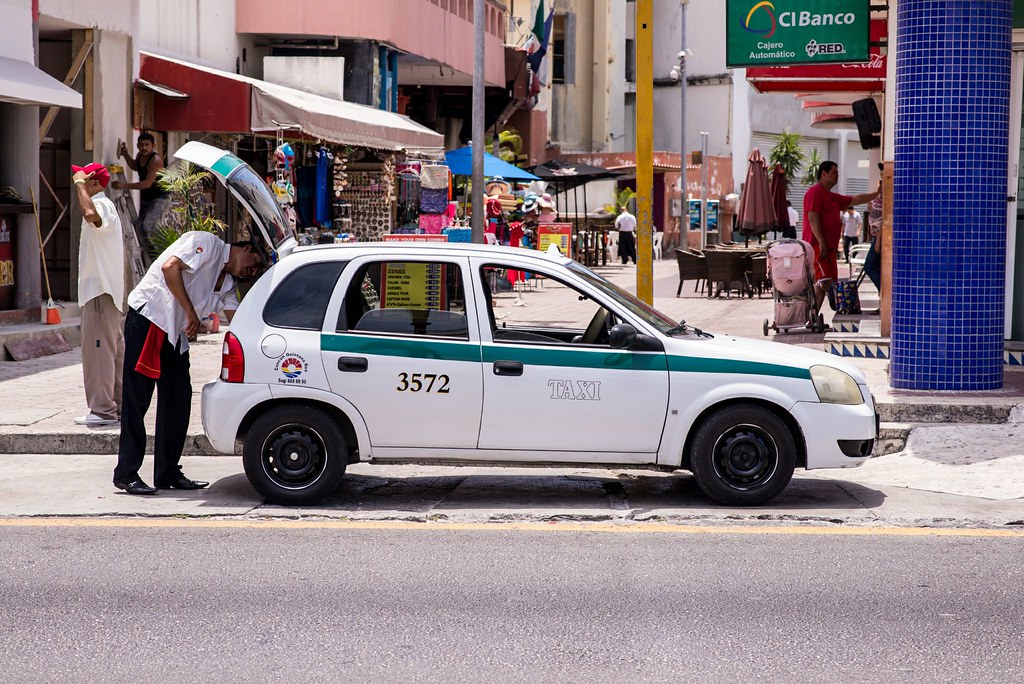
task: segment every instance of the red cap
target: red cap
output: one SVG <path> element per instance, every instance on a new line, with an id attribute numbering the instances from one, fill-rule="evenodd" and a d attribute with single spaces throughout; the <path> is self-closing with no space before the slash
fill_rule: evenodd
<path id="1" fill-rule="evenodd" d="M 105 166 L 99 163 L 94 162 L 82 167 L 72 165 L 71 167 L 74 172 L 83 172 L 88 175 L 91 174 L 93 178 L 99 181 L 102 187 L 106 188 L 110 180 L 110 175 Z"/>

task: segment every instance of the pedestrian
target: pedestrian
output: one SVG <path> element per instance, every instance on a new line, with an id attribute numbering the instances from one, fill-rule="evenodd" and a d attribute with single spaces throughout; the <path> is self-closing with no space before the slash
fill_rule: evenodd
<path id="1" fill-rule="evenodd" d="M 80 327 L 84 386 L 88 410 L 86 415 L 74 418 L 75 424 L 93 427 L 117 425 L 120 419 L 122 395 L 122 368 L 124 357 L 122 326 L 125 303 L 125 278 L 124 241 L 120 219 L 114 204 L 103 192 L 110 181 L 109 171 L 100 163 L 91 163 L 82 167 L 72 166 L 74 190 L 82 216 L 79 253 L 78 302 L 81 309 Z"/>
<path id="2" fill-rule="evenodd" d="M 140 189 L 140 205 L 138 217 L 138 228 L 148 240 L 152 234 L 163 222 L 170 205 L 170 198 L 166 191 L 157 184 L 157 174 L 165 165 L 162 157 L 155 149 L 155 137 L 149 133 L 141 133 L 137 142 L 138 152 L 134 159 L 130 157 L 127 145 L 122 141 L 119 152 L 130 169 L 137 172 L 140 181 L 123 183 L 115 181 L 114 188 L 119 189 Z"/>
<path id="3" fill-rule="evenodd" d="M 129 296 L 125 327 L 124 395 L 118 461 L 113 476 L 114 485 L 130 494 L 154 494 L 159 487 L 190 490 L 205 488 L 209 483 L 186 478 L 179 465 L 190 419 L 192 390 L 189 367 L 188 338 L 198 334 L 201 320 L 222 307 L 229 323 L 237 306 L 236 279 L 256 276 L 262 268 L 262 258 L 252 242 L 226 243 L 211 232 L 186 232 L 159 256 Z M 154 456 L 154 488 L 146 484 L 139 475 L 146 448 L 146 433 L 144 418 L 152 400 L 154 389 L 158 390 Z"/>
<path id="4" fill-rule="evenodd" d="M 799 232 L 800 217 L 796 209 L 792 206 L 791 201 L 787 200 L 786 203 L 789 222 L 789 227 L 783 229 L 783 238 L 796 239 Z"/>
<path id="5" fill-rule="evenodd" d="M 863 268 L 865 274 L 880 292 L 881 268 L 882 241 L 881 236 L 883 201 L 883 197 L 880 195 L 869 203 L 868 220 L 868 231 L 872 246 L 865 256 L 865 262 Z M 883 164 L 879 164 L 880 170 Z"/>
<path id="6" fill-rule="evenodd" d="M 860 213 L 851 205 L 842 216 L 843 226 L 843 244 L 845 260 L 848 266 L 850 262 L 850 249 L 852 245 L 858 244 L 861 234 L 863 222 Z"/>
<path id="7" fill-rule="evenodd" d="M 620 213 L 615 222 L 615 226 L 618 233 L 618 255 L 625 266 L 631 258 L 635 266 L 637 262 L 635 240 L 636 218 L 629 212 L 627 207 L 624 204 L 620 209 Z"/>
<path id="8" fill-rule="evenodd" d="M 832 161 L 823 161 L 817 169 L 817 182 L 808 189 L 804 198 L 804 222 L 802 238 L 811 244 L 814 251 L 815 277 L 815 293 L 816 299 L 812 319 L 816 321 L 828 290 L 838 278 L 838 247 L 842 230 L 841 212 L 846 210 L 849 206 L 871 201 L 880 194 L 880 183 L 874 192 L 859 194 L 851 197 L 832 192 L 839 179 L 838 165 Z"/>

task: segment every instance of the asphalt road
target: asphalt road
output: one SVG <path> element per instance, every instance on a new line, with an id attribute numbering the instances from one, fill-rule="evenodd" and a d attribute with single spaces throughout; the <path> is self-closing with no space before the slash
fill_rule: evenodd
<path id="1" fill-rule="evenodd" d="M 397 681 L 723 681 L 1019 681 L 1024 654 L 1024 568 L 1024 536 L 1001 530 L 859 530 L 846 533 L 814 528 L 533 525 L 378 524 L 330 521 L 56 520 L 0 520 L 0 554 L 5 572 L 0 587 L 0 681 Z"/>

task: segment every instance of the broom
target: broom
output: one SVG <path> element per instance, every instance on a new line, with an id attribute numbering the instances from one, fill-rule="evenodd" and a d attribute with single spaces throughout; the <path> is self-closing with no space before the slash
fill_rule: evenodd
<path id="1" fill-rule="evenodd" d="M 61 319 L 56 306 L 52 298 L 52 294 L 48 276 L 43 243 L 39 219 L 38 209 L 34 193 L 34 187 L 29 187 L 30 195 L 32 200 L 33 210 L 39 243 L 41 258 L 48 297 L 46 313 L 46 325 L 56 325 L 61 323 Z"/>

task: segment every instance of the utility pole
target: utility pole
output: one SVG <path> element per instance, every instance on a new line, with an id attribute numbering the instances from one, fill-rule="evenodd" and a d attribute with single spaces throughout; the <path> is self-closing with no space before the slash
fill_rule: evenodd
<path id="1" fill-rule="evenodd" d="M 474 243 L 484 243 L 484 153 L 486 145 L 484 129 L 484 94 L 485 84 L 484 75 L 485 31 L 485 0 L 474 0 L 474 65 L 472 111 L 472 177 L 471 202 L 472 206 L 471 229 L 471 238 Z"/>
<path id="2" fill-rule="evenodd" d="M 652 218 L 653 163 L 653 0 L 636 0 L 636 138 L 637 232 L 637 298 L 649 304 L 653 304 L 653 263 Z"/>
<path id="3" fill-rule="evenodd" d="M 709 132 L 700 132 L 701 140 L 701 165 L 700 174 L 701 196 L 701 219 L 700 223 L 701 229 L 701 242 L 700 247 L 703 251 L 707 245 L 707 234 L 708 186 L 708 142 Z"/>

